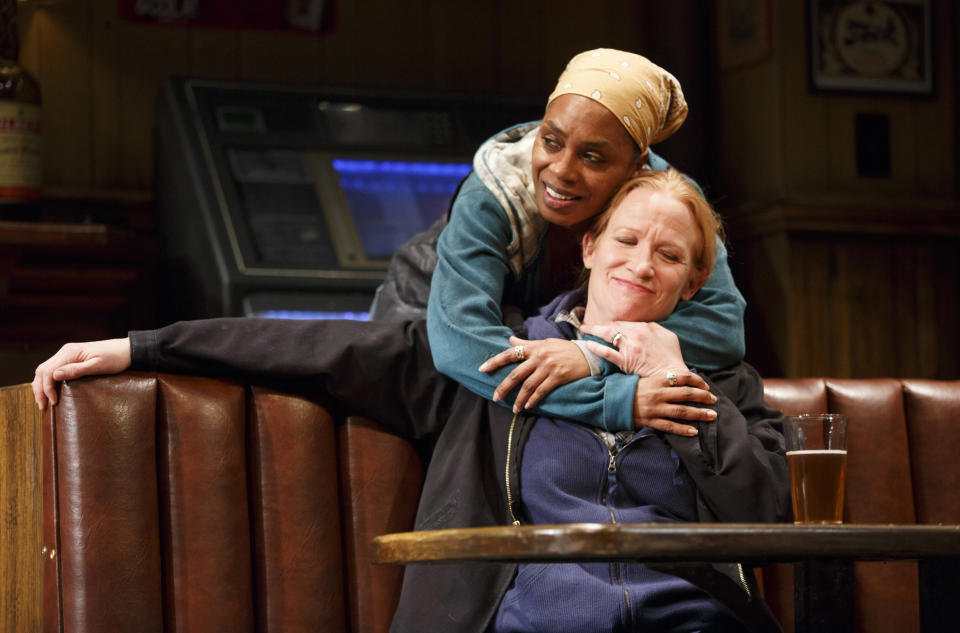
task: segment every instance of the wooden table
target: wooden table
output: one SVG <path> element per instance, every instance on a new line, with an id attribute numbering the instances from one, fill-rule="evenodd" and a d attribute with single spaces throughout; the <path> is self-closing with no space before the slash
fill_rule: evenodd
<path id="1" fill-rule="evenodd" d="M 577 524 L 492 527 L 412 532 L 384 535 L 374 539 L 374 560 L 386 564 L 411 564 L 491 561 L 496 562 L 572 562 L 629 560 L 650 563 L 737 562 L 754 565 L 795 563 L 795 632 L 853 632 L 853 561 L 917 560 L 919 564 L 921 626 L 923 633 L 958 630 L 951 600 L 960 593 L 960 525 L 835 525 L 658 523 L 654 524 Z"/>

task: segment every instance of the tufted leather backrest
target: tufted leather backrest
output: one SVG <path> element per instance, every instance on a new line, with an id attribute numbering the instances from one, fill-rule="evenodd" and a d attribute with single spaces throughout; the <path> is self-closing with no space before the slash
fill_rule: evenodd
<path id="1" fill-rule="evenodd" d="M 133 374 L 79 380 L 64 385 L 47 440 L 53 462 L 46 465 L 55 484 L 45 496 L 45 523 L 55 522 L 59 565 L 48 569 L 46 585 L 59 586 L 59 599 L 45 601 L 45 629 L 77 632 L 224 631 L 344 631 L 346 623 L 336 445 L 333 418 L 318 404 L 263 389 L 203 377 Z"/>
<path id="2" fill-rule="evenodd" d="M 398 598 L 403 569 L 370 565 L 370 540 L 378 534 L 411 529 L 423 479 L 421 461 L 410 443 L 390 434 L 374 421 L 353 417 L 338 419 L 318 402 L 256 386 L 198 377 L 128 372 L 120 375 L 76 380 L 62 386 L 60 402 L 44 426 L 44 543 L 59 554 L 45 561 L 45 630 L 78 632 L 245 631 L 262 632 L 387 631 Z M 845 519 L 857 523 L 960 522 L 960 469 L 954 464 L 960 448 L 960 381 L 773 379 L 766 381 L 767 402 L 787 413 L 826 411 L 846 413 L 851 418 Z M 917 572 L 915 563 L 863 563 L 856 570 L 857 628 L 864 632 L 917 630 Z M 788 630 L 792 630 L 792 575 L 787 565 L 764 568 L 765 597 Z"/>
<path id="3" fill-rule="evenodd" d="M 372 539 L 386 533 L 412 530 L 424 474 L 420 459 L 409 442 L 385 431 L 382 426 L 369 419 L 351 416 L 340 429 L 340 450 L 348 597 L 351 632 L 388 632 L 399 598 L 403 567 L 373 565 L 372 560 Z"/>
<path id="4" fill-rule="evenodd" d="M 908 423 L 907 428 L 916 518 L 918 523 L 938 524 L 960 524 L 960 466 L 957 461 L 960 454 L 960 430 L 957 425 L 960 420 L 960 382 L 948 382 L 925 380 L 904 380 L 903 384 L 904 404 Z"/>

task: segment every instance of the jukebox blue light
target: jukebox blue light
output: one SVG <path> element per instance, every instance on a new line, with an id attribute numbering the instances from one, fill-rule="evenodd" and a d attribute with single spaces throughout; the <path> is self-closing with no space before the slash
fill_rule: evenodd
<path id="1" fill-rule="evenodd" d="M 369 312 L 355 312 L 351 311 L 339 312 L 326 312 L 302 310 L 265 310 L 252 315 L 256 317 L 279 319 L 304 320 L 345 320 L 370 321 L 370 316 Z"/>
<path id="2" fill-rule="evenodd" d="M 470 164 L 460 163 L 419 162 L 411 161 L 388 161 L 345 159 L 335 159 L 331 162 L 335 170 L 341 174 L 354 174 L 375 175 L 392 174 L 418 176 L 431 176 L 461 179 L 467 175 L 471 168 Z"/>
<path id="3" fill-rule="evenodd" d="M 450 201 L 459 184 L 470 172 L 471 166 L 468 162 L 456 163 L 336 158 L 332 162 L 352 220 L 364 252 L 368 257 L 388 259 L 410 237 L 426 229 L 449 208 Z"/>

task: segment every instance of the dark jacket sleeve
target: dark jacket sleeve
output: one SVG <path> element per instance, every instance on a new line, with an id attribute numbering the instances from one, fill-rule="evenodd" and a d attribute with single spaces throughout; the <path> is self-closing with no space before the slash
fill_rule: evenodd
<path id="1" fill-rule="evenodd" d="M 130 332 L 132 368 L 230 378 L 271 384 L 334 399 L 352 413 L 368 416 L 389 427 L 394 432 L 414 439 L 438 433 L 455 398 L 466 397 L 466 392 L 434 370 L 423 321 L 399 323 L 372 323 L 349 321 L 307 321 L 243 318 L 223 318 L 180 322 L 157 330 Z"/>
<path id="2" fill-rule="evenodd" d="M 701 520 L 727 522 L 781 522 L 790 518 L 789 483 L 782 432 L 782 413 L 765 406 L 762 381 L 755 370 L 744 362 L 734 367 L 704 376 L 718 401 L 716 405 L 718 416 L 714 422 L 699 423 L 699 436 L 689 438 L 667 434 L 668 439 L 698 486 Z"/>

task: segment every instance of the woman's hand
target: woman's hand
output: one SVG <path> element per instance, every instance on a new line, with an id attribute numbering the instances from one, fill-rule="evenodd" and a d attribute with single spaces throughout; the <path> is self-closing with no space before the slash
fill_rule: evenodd
<path id="1" fill-rule="evenodd" d="M 696 427 L 676 422 L 680 420 L 708 422 L 716 419 L 716 412 L 711 409 L 692 406 L 688 403 L 714 404 L 717 400 L 702 377 L 688 370 L 683 360 L 678 338 L 674 333 L 658 324 L 649 322 L 615 322 L 608 325 L 582 326 L 581 331 L 614 343 L 616 349 L 591 341 L 587 342 L 588 348 L 598 355 L 615 364 L 625 373 L 634 373 L 641 376 L 635 393 L 634 408 L 634 424 L 636 428 L 647 426 L 666 432 L 688 436 L 697 435 Z"/>
<path id="2" fill-rule="evenodd" d="M 593 352 L 618 366 L 622 372 L 636 374 L 643 376 L 665 376 L 668 371 L 687 373 L 687 367 L 683 359 L 678 338 L 674 333 L 658 324 L 650 322 L 626 322 L 619 321 L 609 324 L 580 327 L 582 332 L 608 341 L 615 345 L 616 350 L 593 341 L 587 341 L 588 348 Z"/>
<path id="3" fill-rule="evenodd" d="M 582 351 L 572 342 L 555 338 L 531 341 L 515 337 L 510 337 L 510 343 L 514 346 L 494 356 L 483 363 L 478 369 L 483 372 L 489 372 L 510 364 L 519 363 L 496 388 L 493 394 L 493 400 L 498 401 L 520 384 L 522 384 L 513 405 L 513 411 L 517 412 L 534 406 L 556 387 L 590 375 L 590 369 Z M 517 346 L 522 348 L 522 358 L 518 357 Z"/>
<path id="4" fill-rule="evenodd" d="M 57 401 L 56 382 L 76 378 L 87 375 L 116 373 L 126 370 L 131 364 L 130 342 L 128 338 L 78 343 L 70 343 L 63 345 L 56 354 L 37 367 L 32 385 L 33 394 L 40 409 L 45 410 L 48 404 L 55 405 Z"/>
<path id="5" fill-rule="evenodd" d="M 634 403 L 634 428 L 646 426 L 662 431 L 685 436 L 695 436 L 698 432 L 695 427 L 677 422 L 684 420 L 706 422 L 714 421 L 717 415 L 716 410 L 692 406 L 688 403 L 697 403 L 708 405 L 716 403 L 717 399 L 708 389 L 706 382 L 700 376 L 689 372 L 679 373 L 669 372 L 667 376 L 658 376 L 641 377 L 636 388 Z"/>

